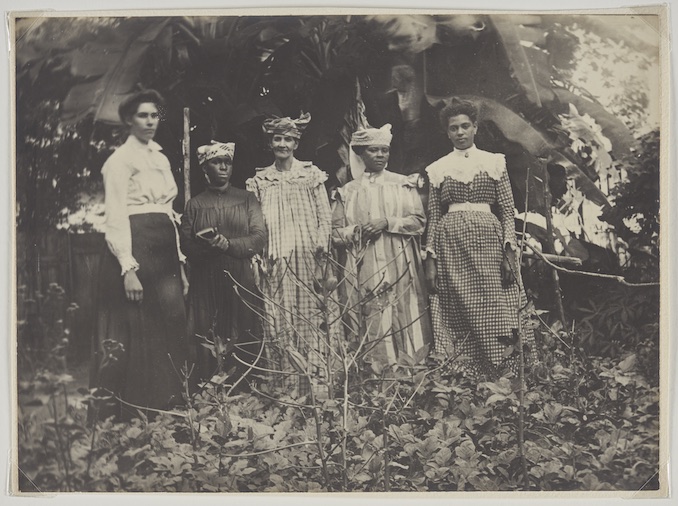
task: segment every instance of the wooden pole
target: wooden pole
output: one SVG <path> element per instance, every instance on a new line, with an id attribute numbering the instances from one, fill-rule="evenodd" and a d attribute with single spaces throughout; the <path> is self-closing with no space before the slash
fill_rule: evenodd
<path id="1" fill-rule="evenodd" d="M 555 264 L 579 267 L 582 266 L 582 261 L 580 258 L 557 255 L 553 254 L 543 253 L 540 255 L 547 260 Z M 530 251 L 526 251 L 522 254 L 524 258 L 531 258 L 535 259 L 540 260 L 541 257 L 534 253 Z"/>
<path id="2" fill-rule="evenodd" d="M 543 180 L 543 186 L 545 205 L 548 240 L 546 246 L 549 250 L 544 253 L 555 254 L 555 243 L 552 216 L 551 200 L 552 196 L 548 185 L 549 177 L 546 161 L 539 160 L 542 168 Z M 556 309 L 559 318 L 564 327 L 565 319 L 564 309 L 562 301 L 562 293 L 559 281 L 558 271 L 552 269 L 553 288 L 554 292 Z"/>
<path id="3" fill-rule="evenodd" d="M 190 177 L 191 173 L 190 168 L 190 109 L 186 106 L 183 110 L 183 138 L 182 142 L 183 162 L 184 188 L 184 206 L 191 197 L 191 188 Z"/>

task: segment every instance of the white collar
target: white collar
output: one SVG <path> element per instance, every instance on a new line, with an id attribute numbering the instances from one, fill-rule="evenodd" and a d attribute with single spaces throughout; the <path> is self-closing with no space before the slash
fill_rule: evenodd
<path id="1" fill-rule="evenodd" d="M 474 145 L 465 150 L 454 150 L 429 166 L 426 171 L 429 176 L 430 184 L 434 187 L 439 187 L 445 177 L 467 184 L 471 182 L 478 174 L 485 173 L 494 180 L 499 181 L 506 170 L 506 164 L 504 155 L 496 153 L 492 153 L 477 149 Z"/>
<path id="2" fill-rule="evenodd" d="M 162 147 L 156 142 L 152 140 L 145 144 L 138 140 L 134 135 L 130 134 L 126 140 L 125 144 L 135 149 L 139 149 L 151 151 L 161 151 Z"/>
<path id="3" fill-rule="evenodd" d="M 361 181 L 373 183 L 384 178 L 385 174 L 385 169 L 377 172 L 370 172 L 365 171 L 359 176 Z"/>
<path id="4" fill-rule="evenodd" d="M 460 149 L 454 148 L 454 149 L 450 154 L 451 156 L 468 158 L 473 155 L 477 153 L 479 151 L 475 144 L 471 144 L 473 145 L 466 149 Z"/>

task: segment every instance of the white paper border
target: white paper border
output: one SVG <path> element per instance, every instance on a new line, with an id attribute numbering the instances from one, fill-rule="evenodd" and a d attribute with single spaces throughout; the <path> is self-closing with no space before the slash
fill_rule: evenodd
<path id="1" fill-rule="evenodd" d="M 2 105 L 3 119 L 0 146 L 6 170 L 1 173 L 5 191 L 1 196 L 5 211 L 0 219 L 6 239 L 0 249 L 0 257 L 6 267 L 0 271 L 0 283 L 6 288 L 7 304 L 0 307 L 0 320 L 5 322 L 5 353 L 0 353 L 0 370 L 5 371 L 0 380 L 0 399 L 4 408 L 0 415 L 0 486 L 2 490 L 1 504 L 36 504 L 40 501 L 48 501 L 50 505 L 99 503 L 103 505 L 116 504 L 121 500 L 135 504 L 162 502 L 169 505 L 197 501 L 203 504 L 222 504 L 226 501 L 237 500 L 238 504 L 269 504 L 274 500 L 277 506 L 315 504 L 320 500 L 328 506 L 366 500 L 373 505 L 412 504 L 423 501 L 427 504 L 470 504 L 482 506 L 501 503 L 524 504 L 526 495 L 519 492 L 484 494 L 485 499 L 470 499 L 468 494 L 406 493 L 378 494 L 291 494 L 287 495 L 267 494 L 248 495 L 234 494 L 65 494 L 49 497 L 7 497 L 7 487 L 9 483 L 11 428 L 11 343 L 15 325 L 13 312 L 10 307 L 12 261 L 10 237 L 14 229 L 13 216 L 14 199 L 12 181 L 11 140 L 13 122 L 11 118 L 10 85 L 14 75 L 10 73 L 9 36 L 6 25 L 2 31 L 2 76 Z M 310 8 L 332 7 L 334 14 L 342 14 L 342 10 L 356 14 L 365 13 L 366 2 L 253 0 L 229 2 L 210 0 L 191 2 L 184 0 L 166 0 L 159 2 L 144 0 L 118 0 L 93 3 L 82 0 L 63 0 L 59 3 L 33 0 L 0 0 L 1 10 L 37 14 L 43 12 L 53 15 L 87 15 L 83 11 L 96 10 L 95 16 L 108 15 L 182 15 L 188 12 L 201 15 L 241 14 L 243 9 L 249 14 L 309 14 Z M 662 407 L 675 396 L 676 375 L 673 371 L 676 360 L 674 341 L 677 316 L 670 301 L 677 287 L 676 268 L 678 260 L 672 257 L 678 241 L 669 231 L 675 227 L 678 206 L 676 202 L 677 177 L 671 164 L 663 163 L 661 184 L 662 212 L 661 220 L 662 246 L 662 341 L 663 347 L 662 366 L 669 367 L 661 385 Z M 545 1 L 525 0 L 509 2 L 481 0 L 470 2 L 428 0 L 415 3 L 417 10 L 473 11 L 521 10 L 557 12 L 562 10 L 593 9 L 635 9 L 642 6 L 655 6 L 657 2 L 638 1 L 633 3 L 594 0 L 545 3 Z M 663 159 L 675 160 L 674 138 L 669 128 L 674 107 L 668 100 L 675 90 L 673 84 L 668 85 L 668 76 L 662 76 L 662 105 L 661 143 L 672 147 L 663 151 Z M 590 492 L 562 494 L 556 499 L 532 493 L 528 496 L 553 505 L 568 504 L 577 497 L 582 504 L 621 504 L 620 492 L 614 492 L 615 498 L 592 498 L 602 496 Z M 370 0 L 369 10 L 386 9 L 390 12 L 405 8 L 410 14 L 413 3 L 402 0 Z M 660 415 L 663 428 L 673 435 L 678 411 L 672 402 L 670 414 L 665 408 Z M 660 462 L 667 458 L 667 453 L 676 454 L 676 437 L 669 437 L 669 448 L 661 448 Z M 665 55 L 664 61 L 676 62 L 676 44 L 673 38 L 670 42 L 670 54 Z M 678 16 L 670 8 L 668 20 L 672 33 L 678 26 Z M 678 483 L 678 475 L 669 464 L 670 485 Z M 651 504 L 652 499 L 638 499 L 632 504 Z M 664 69 L 673 77 L 673 69 L 665 65 Z"/>

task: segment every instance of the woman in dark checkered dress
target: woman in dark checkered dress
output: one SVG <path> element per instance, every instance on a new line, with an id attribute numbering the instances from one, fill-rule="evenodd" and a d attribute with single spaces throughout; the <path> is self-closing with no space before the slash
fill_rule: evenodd
<path id="1" fill-rule="evenodd" d="M 514 204 L 504 155 L 478 150 L 473 143 L 477 129 L 477 109 L 471 102 L 454 99 L 440 114 L 441 122 L 454 146 L 453 151 L 426 168 L 430 181 L 429 216 L 426 269 L 427 282 L 432 293 L 432 313 L 436 351 L 449 354 L 462 354 L 454 366 L 461 367 L 473 376 L 494 378 L 506 368 L 516 370 L 516 358 L 506 347 L 516 344 L 519 308 L 523 307 L 525 299 L 518 267 L 514 219 Z M 533 336 L 527 331 L 527 343 L 533 343 Z"/>

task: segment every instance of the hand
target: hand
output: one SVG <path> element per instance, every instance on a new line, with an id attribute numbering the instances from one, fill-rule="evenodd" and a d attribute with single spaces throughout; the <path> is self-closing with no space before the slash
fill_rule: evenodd
<path id="1" fill-rule="evenodd" d="M 509 260 L 505 257 L 502 261 L 500 267 L 501 280 L 503 288 L 507 288 L 512 285 L 515 281 L 515 276 Z"/>
<path id="2" fill-rule="evenodd" d="M 186 298 L 188 294 L 189 290 L 189 284 L 188 279 L 185 272 L 185 268 L 183 264 L 180 267 L 181 275 L 181 279 L 183 287 L 183 294 L 184 298 Z"/>
<path id="3" fill-rule="evenodd" d="M 425 277 L 428 290 L 430 294 L 437 294 L 437 267 L 434 259 L 427 259 L 424 264 L 425 272 Z"/>
<path id="4" fill-rule="evenodd" d="M 143 298 L 143 287 L 140 282 L 137 275 L 136 271 L 132 270 L 128 270 L 124 275 L 124 287 L 127 298 L 129 301 L 138 302 L 142 302 Z"/>
<path id="5" fill-rule="evenodd" d="M 209 244 L 213 247 L 217 248 L 223 251 L 227 251 L 229 247 L 229 243 L 228 239 L 224 236 L 220 234 L 217 235 L 217 236 L 209 241 Z"/>
<path id="6" fill-rule="evenodd" d="M 362 232 L 363 236 L 367 239 L 374 239 L 378 237 L 387 227 L 388 223 L 386 218 L 381 218 L 373 220 L 362 226 Z"/>

